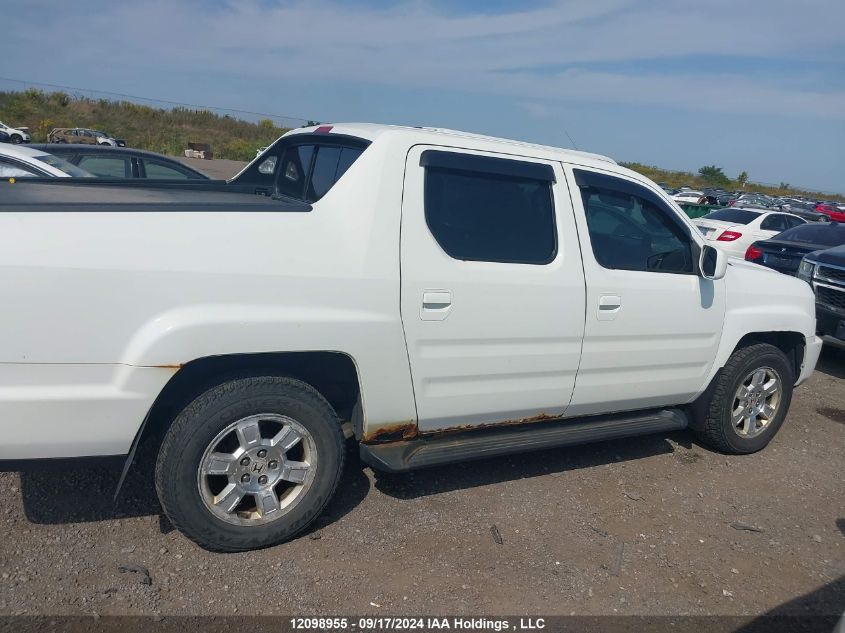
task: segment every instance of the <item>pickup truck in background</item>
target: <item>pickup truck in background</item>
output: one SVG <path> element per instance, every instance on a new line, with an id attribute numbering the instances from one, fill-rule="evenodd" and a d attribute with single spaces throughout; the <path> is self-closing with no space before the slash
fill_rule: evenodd
<path id="1" fill-rule="evenodd" d="M 797 276 L 811 284 L 816 296 L 817 333 L 823 336 L 829 336 L 845 343 L 845 244 L 836 247 L 810 253 L 804 257 L 798 269 Z"/>
<path id="2" fill-rule="evenodd" d="M 717 451 L 747 454 L 765 448 L 785 420 L 794 388 L 812 373 L 820 351 L 813 294 L 807 283 L 743 261 L 732 261 L 708 244 L 674 202 L 656 184 L 602 156 L 446 130 L 348 124 L 295 130 L 250 164 L 267 196 L 203 189 L 31 183 L 0 183 L 0 290 L 6 306 L 0 315 L 0 460 L 30 460 L 121 455 L 129 468 L 138 444 L 158 441 L 155 484 L 164 511 L 177 527 L 206 549 L 235 551 L 274 545 L 302 531 L 331 499 L 343 471 L 346 439 L 357 442 L 362 459 L 375 468 L 394 472 L 510 453 L 688 428 Z"/>

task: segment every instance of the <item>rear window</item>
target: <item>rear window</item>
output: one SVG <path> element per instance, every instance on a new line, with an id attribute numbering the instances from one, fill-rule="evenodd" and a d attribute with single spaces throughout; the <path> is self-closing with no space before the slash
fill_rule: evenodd
<path id="1" fill-rule="evenodd" d="M 845 243 L 845 225 L 837 224 L 818 223 L 799 226 L 785 231 L 776 237 L 777 241 L 804 242 L 828 246 L 837 246 Z"/>
<path id="2" fill-rule="evenodd" d="M 761 213 L 747 210 L 737 209 L 721 209 L 712 212 L 702 217 L 702 219 L 709 220 L 727 221 L 738 224 L 747 224 L 759 217 Z"/>
<path id="3" fill-rule="evenodd" d="M 326 194 L 365 150 L 370 143 L 364 139 L 343 135 L 297 134 L 279 140 L 263 152 L 229 183 L 256 188 L 256 193 L 274 194 L 314 203 Z"/>

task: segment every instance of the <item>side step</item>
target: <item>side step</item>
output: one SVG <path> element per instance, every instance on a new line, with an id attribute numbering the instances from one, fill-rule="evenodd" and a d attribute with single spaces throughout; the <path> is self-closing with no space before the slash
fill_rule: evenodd
<path id="1" fill-rule="evenodd" d="M 661 409 L 627 413 L 567 419 L 529 424 L 517 427 L 490 428 L 448 435 L 421 436 L 413 439 L 379 444 L 360 444 L 361 459 L 375 469 L 395 473 L 450 463 L 480 459 L 496 456 L 647 434 L 683 430 L 689 426 L 689 417 L 681 409 Z"/>

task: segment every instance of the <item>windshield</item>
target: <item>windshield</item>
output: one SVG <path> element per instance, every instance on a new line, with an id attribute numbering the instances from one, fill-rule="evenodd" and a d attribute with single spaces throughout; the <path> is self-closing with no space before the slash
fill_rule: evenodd
<path id="1" fill-rule="evenodd" d="M 777 241 L 802 242 L 827 246 L 837 246 L 845 243 L 845 225 L 837 223 L 821 223 L 804 225 L 787 230 L 777 236 Z"/>
<path id="2" fill-rule="evenodd" d="M 724 221 L 740 224 L 748 224 L 762 214 L 753 211 L 738 209 L 727 209 L 720 209 L 712 212 L 702 217 L 702 219 Z"/>
<path id="3" fill-rule="evenodd" d="M 46 154 L 42 155 L 36 156 L 34 158 L 73 177 L 94 177 L 94 175 L 61 158 L 50 154 Z"/>

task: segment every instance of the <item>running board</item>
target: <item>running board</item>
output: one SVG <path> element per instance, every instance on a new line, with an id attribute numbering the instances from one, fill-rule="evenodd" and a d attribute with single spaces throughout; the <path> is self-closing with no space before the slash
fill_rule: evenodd
<path id="1" fill-rule="evenodd" d="M 517 427 L 490 428 L 447 435 L 422 435 L 413 439 L 377 444 L 360 444 L 360 455 L 362 460 L 377 470 L 396 473 L 444 464 L 480 459 L 496 456 L 566 446 L 590 443 L 605 440 L 686 429 L 690 423 L 687 414 L 679 409 L 655 410 L 533 423 Z"/>

